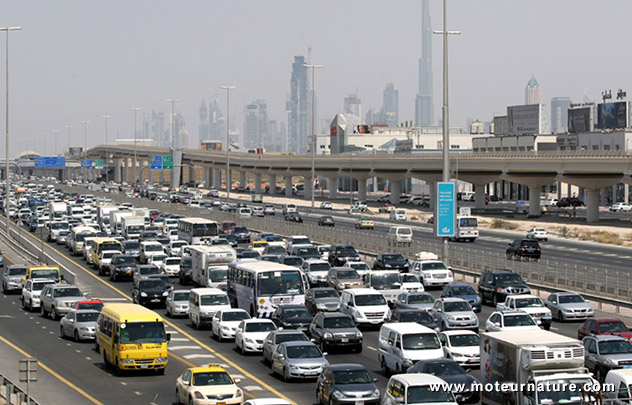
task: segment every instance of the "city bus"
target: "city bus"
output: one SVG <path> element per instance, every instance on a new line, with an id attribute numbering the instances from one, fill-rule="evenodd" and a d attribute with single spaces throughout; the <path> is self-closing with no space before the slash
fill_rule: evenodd
<path id="1" fill-rule="evenodd" d="M 227 287 L 229 298 L 234 308 L 241 308 L 248 311 L 252 317 L 269 318 L 278 306 L 293 304 L 303 305 L 305 301 L 305 293 L 309 285 L 307 278 L 303 272 L 295 267 L 267 261 L 237 261 L 229 264 Z"/>
<path id="2" fill-rule="evenodd" d="M 202 218 L 181 218 L 178 222 L 178 238 L 187 242 L 191 245 L 199 245 L 209 243 L 213 239 L 218 237 L 219 233 L 217 222 Z"/>
<path id="3" fill-rule="evenodd" d="M 154 370 L 159 374 L 164 374 L 168 361 L 168 351 L 167 344 L 171 336 L 165 332 L 163 318 L 157 313 L 139 305 L 128 303 L 105 304 L 97 320 L 96 327 L 96 350 L 103 359 L 106 365 L 111 365 L 120 374 L 127 370 Z"/>

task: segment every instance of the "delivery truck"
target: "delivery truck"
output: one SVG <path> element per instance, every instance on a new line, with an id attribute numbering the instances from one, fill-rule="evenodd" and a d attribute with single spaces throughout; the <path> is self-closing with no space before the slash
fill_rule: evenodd
<path id="1" fill-rule="evenodd" d="M 138 240 L 141 234 L 145 229 L 145 218 L 142 216 L 126 216 L 121 219 L 121 230 L 122 236 L 129 240 Z"/>
<path id="2" fill-rule="evenodd" d="M 110 213 L 110 224 L 111 234 L 113 235 L 122 233 L 122 218 L 130 216 L 134 216 L 133 212 L 129 210 L 118 210 Z"/>
<path id="3" fill-rule="evenodd" d="M 204 287 L 212 287 L 219 288 L 225 291 L 227 287 L 227 282 L 228 264 L 236 259 L 236 251 L 230 247 L 225 245 L 205 246 L 201 245 L 189 246 L 192 263 L 192 279 L 195 284 Z"/>
<path id="4" fill-rule="evenodd" d="M 598 385 L 584 366 L 585 353 L 581 341 L 545 330 L 517 330 L 515 331 L 482 333 L 480 338 L 482 403 L 487 404 L 547 405 L 565 403 L 579 404 L 586 392 Z"/>

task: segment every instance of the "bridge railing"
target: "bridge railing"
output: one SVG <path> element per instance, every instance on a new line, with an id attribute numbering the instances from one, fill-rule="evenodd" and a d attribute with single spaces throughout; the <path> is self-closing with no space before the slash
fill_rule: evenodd
<path id="1" fill-rule="evenodd" d="M 6 377 L 0 373 L 0 403 L 8 405 L 19 405 L 30 404 L 39 405 L 39 402 L 28 396 L 26 392 L 11 380 Z"/>

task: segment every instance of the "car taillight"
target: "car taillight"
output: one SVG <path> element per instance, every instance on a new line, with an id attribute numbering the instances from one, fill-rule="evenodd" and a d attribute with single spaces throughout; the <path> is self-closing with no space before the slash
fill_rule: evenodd
<path id="1" fill-rule="evenodd" d="M 525 246 L 521 246 L 520 249 L 521 250 L 525 250 L 526 249 Z"/>
<path id="2" fill-rule="evenodd" d="M 537 250 L 541 250 L 541 247 L 539 246 L 538 245 Z"/>

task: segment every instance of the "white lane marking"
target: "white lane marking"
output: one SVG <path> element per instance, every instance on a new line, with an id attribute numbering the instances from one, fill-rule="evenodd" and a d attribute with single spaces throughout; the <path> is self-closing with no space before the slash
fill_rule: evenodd
<path id="1" fill-rule="evenodd" d="M 231 374 L 231 376 L 235 378 L 239 378 L 242 379 L 242 380 L 246 378 L 244 375 L 238 374 Z"/>
<path id="2" fill-rule="evenodd" d="M 552 330 L 559 330 L 559 328 L 552 326 L 549 328 Z"/>
<path id="3" fill-rule="evenodd" d="M 138 391 L 134 391 L 134 392 L 137 396 L 141 396 L 142 395 L 141 392 Z"/>
<path id="4" fill-rule="evenodd" d="M 76 350 L 75 349 L 76 353 L 81 353 L 81 350 L 77 349 Z"/>
<path id="5" fill-rule="evenodd" d="M 199 350 L 201 349 L 201 347 L 196 345 L 197 346 L 190 345 L 192 346 L 181 346 L 169 347 L 169 351 L 180 350 L 184 350 L 188 349 Z"/>
<path id="6" fill-rule="evenodd" d="M 178 341 L 190 341 L 190 339 L 186 338 L 171 338 L 171 342 Z"/>
<path id="7" fill-rule="evenodd" d="M 88 356 L 86 356 L 85 359 L 89 361 L 93 359 L 92 358 Z"/>
<path id="8" fill-rule="evenodd" d="M 47 327 L 46 326 L 42 326 L 43 329 L 47 329 Z"/>
<path id="9" fill-rule="evenodd" d="M 127 386 L 127 383 L 125 382 L 120 382 L 122 385 Z"/>
<path id="10" fill-rule="evenodd" d="M 8 315 L 0 315 L 0 318 L 14 318 L 14 316 Z"/>
<path id="11" fill-rule="evenodd" d="M 377 351 L 377 349 L 371 346 L 367 346 L 367 349 L 374 351 Z"/>
<path id="12" fill-rule="evenodd" d="M 610 257 L 617 257 L 618 255 L 613 253 L 609 253 L 607 254 L 602 254 L 602 255 Z"/>
<path id="13" fill-rule="evenodd" d="M 188 359 L 209 358 L 213 358 L 217 357 L 211 354 L 187 354 L 189 355 L 184 355 L 183 358 Z"/>
<path id="14" fill-rule="evenodd" d="M 247 391 L 263 391 L 263 388 L 259 386 L 255 385 L 251 385 L 253 386 L 244 386 L 243 388 Z"/>

